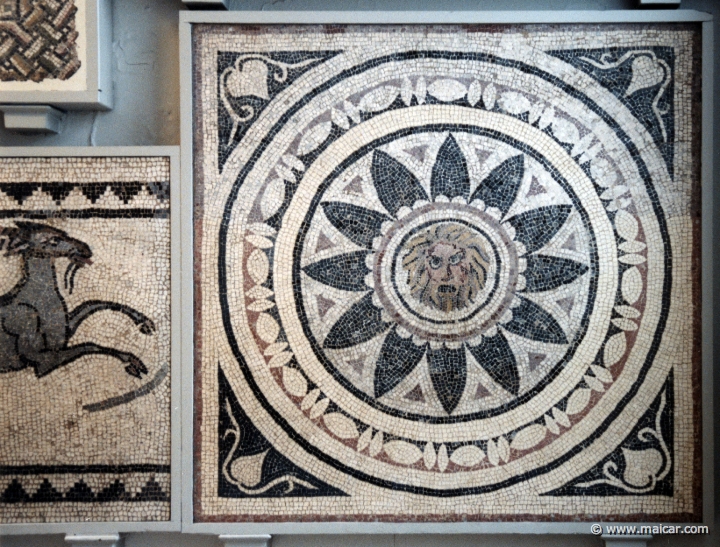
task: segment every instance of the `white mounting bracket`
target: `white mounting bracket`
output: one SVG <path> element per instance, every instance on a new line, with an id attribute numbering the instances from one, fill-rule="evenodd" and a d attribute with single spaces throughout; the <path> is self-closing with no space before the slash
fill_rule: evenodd
<path id="1" fill-rule="evenodd" d="M 191 9 L 213 9 L 228 10 L 228 0 L 182 0 L 184 5 Z"/>
<path id="2" fill-rule="evenodd" d="M 271 547 L 272 535 L 220 535 L 219 538 L 220 542 L 226 547 Z"/>
<path id="3" fill-rule="evenodd" d="M 61 129 L 61 124 L 65 116 L 65 112 L 48 105 L 0 105 L 0 109 L 4 114 L 4 118 L 5 128 L 9 131 L 28 134 L 39 133 L 59 133 Z"/>
<path id="4" fill-rule="evenodd" d="M 639 6 L 642 7 L 648 6 L 655 7 L 666 7 L 671 8 L 680 6 L 681 0 L 638 0 Z"/>
<path id="5" fill-rule="evenodd" d="M 648 542 L 654 537 L 651 535 L 613 535 L 603 534 L 602 537 L 606 547 L 646 547 Z"/>
<path id="6" fill-rule="evenodd" d="M 124 539 L 119 534 L 115 533 L 116 534 L 94 535 L 79 535 L 67 534 L 64 541 L 72 547 L 122 547 L 124 543 Z"/>

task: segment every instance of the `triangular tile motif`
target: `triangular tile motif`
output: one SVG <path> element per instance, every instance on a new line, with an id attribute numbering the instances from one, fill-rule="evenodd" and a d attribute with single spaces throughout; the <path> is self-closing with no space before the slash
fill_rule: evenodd
<path id="1" fill-rule="evenodd" d="M 571 234 L 564 243 L 561 248 L 573 251 L 577 250 L 577 246 L 575 234 Z"/>
<path id="2" fill-rule="evenodd" d="M 644 47 L 640 49 L 614 48 L 609 53 L 608 48 L 598 49 L 582 49 L 547 51 L 546 53 L 559 59 L 588 74 L 617 97 L 649 132 L 664 158 L 671 177 L 674 177 L 675 130 L 674 123 L 674 86 L 675 56 L 674 49 L 669 47 Z M 650 80 L 647 87 L 640 87 L 633 84 L 634 61 L 640 57 L 646 57 L 658 67 L 662 67 L 663 78 Z M 641 75 L 634 80 L 641 81 L 646 79 Z"/>
<path id="3" fill-rule="evenodd" d="M 337 55 L 341 51 L 307 51 L 242 53 L 228 51 L 217 54 L 218 123 L 218 169 L 222 172 L 226 161 L 246 132 L 264 110 L 280 92 L 309 70 Z M 287 71 L 285 77 L 273 77 L 282 73 L 283 68 Z"/>
<path id="4" fill-rule="evenodd" d="M 218 435 L 219 450 L 218 457 L 218 495 L 222 498 L 253 498 L 340 496 L 347 496 L 344 492 L 318 479 L 293 463 L 277 451 L 252 423 L 239 404 L 221 368 L 218 365 L 219 385 L 218 396 L 221 403 L 219 412 Z"/>
<path id="5" fill-rule="evenodd" d="M 481 383 L 480 382 L 477 386 L 474 397 L 474 400 L 478 400 L 487 397 L 491 395 L 490 391 Z"/>
<path id="6" fill-rule="evenodd" d="M 540 365 L 547 356 L 546 354 L 542 353 L 537 353 L 529 352 L 528 355 L 529 370 L 533 371 Z"/>
<path id="7" fill-rule="evenodd" d="M 24 502 L 28 499 L 28 495 L 25 491 L 20 483 L 17 479 L 13 479 L 0 496 L 0 503 L 6 503 L 8 504 Z"/>
<path id="8" fill-rule="evenodd" d="M 563 311 L 569 316 L 571 312 L 574 305 L 575 300 L 574 296 L 569 296 L 560 299 L 556 301 Z"/>
<path id="9" fill-rule="evenodd" d="M 418 383 L 412 390 L 405 394 L 404 399 L 415 402 L 425 402 L 425 398 L 421 387 Z"/>
<path id="10" fill-rule="evenodd" d="M 364 195 L 362 184 L 362 180 L 359 176 L 355 176 L 350 182 L 344 189 L 344 193 L 353 195 L 362 196 Z"/>
<path id="11" fill-rule="evenodd" d="M 526 195 L 529 197 L 542 194 L 547 193 L 546 189 L 538 182 L 536 177 L 533 176 L 531 182 L 530 187 Z"/>
<path id="12" fill-rule="evenodd" d="M 334 242 L 331 240 L 322 232 L 320 232 L 316 245 L 315 252 L 318 253 L 324 250 L 330 249 L 336 246 Z"/>
<path id="13" fill-rule="evenodd" d="M 316 295 L 316 299 L 318 308 L 318 312 L 321 318 L 324 318 L 330 309 L 336 305 L 336 302 L 330 299 L 326 298 L 321 295 Z"/>

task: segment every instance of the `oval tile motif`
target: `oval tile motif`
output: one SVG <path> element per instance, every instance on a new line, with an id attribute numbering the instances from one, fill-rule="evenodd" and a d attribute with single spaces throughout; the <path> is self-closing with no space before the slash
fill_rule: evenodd
<path id="1" fill-rule="evenodd" d="M 496 99 L 496 88 L 493 83 L 488 84 L 482 94 L 483 102 L 484 106 L 487 110 L 491 110 L 494 108 Z"/>
<path id="2" fill-rule="evenodd" d="M 610 371 L 603 367 L 596 365 L 591 365 L 591 369 L 594 374 L 598 379 L 604 383 L 613 383 L 613 377 Z"/>
<path id="3" fill-rule="evenodd" d="M 612 320 L 613 324 L 619 328 L 625 331 L 634 331 L 638 329 L 637 324 L 633 321 L 629 319 L 625 318 L 616 318 Z"/>
<path id="4" fill-rule="evenodd" d="M 455 450 L 450 457 L 450 461 L 457 465 L 464 467 L 473 467 L 481 463 L 485 457 L 485 453 L 478 447 L 474 445 L 466 445 L 468 446 L 463 446 Z"/>
<path id="5" fill-rule="evenodd" d="M 361 452 L 367 447 L 368 447 L 372 439 L 372 435 L 373 431 L 371 427 L 367 427 L 363 433 L 359 436 L 357 444 L 357 451 Z"/>
<path id="6" fill-rule="evenodd" d="M 529 111 L 531 107 L 530 101 L 522 94 L 515 92 L 504 92 L 498 101 L 498 105 L 507 112 L 514 115 L 519 115 Z"/>
<path id="7" fill-rule="evenodd" d="M 623 331 L 610 337 L 606 343 L 603 354 L 605 367 L 610 367 L 617 363 L 623 356 L 626 350 L 626 337 Z"/>
<path id="8" fill-rule="evenodd" d="M 252 223 L 248 225 L 248 229 L 255 234 L 264 236 L 269 237 L 273 237 L 278 233 L 275 229 L 268 225 L 264 223 L 259 222 L 257 223 Z"/>
<path id="9" fill-rule="evenodd" d="M 497 440 L 497 446 L 499 455 L 503 462 L 507 462 L 510 458 L 510 446 L 506 438 L 501 436 Z"/>
<path id="10" fill-rule="evenodd" d="M 489 461 L 493 466 L 497 466 L 499 464 L 500 458 L 498 447 L 494 441 L 490 438 L 487 445 L 487 456 Z"/>
<path id="11" fill-rule="evenodd" d="M 273 317 L 266 313 L 260 313 L 256 322 L 256 331 L 261 340 L 267 343 L 272 343 L 276 341 L 280 331 L 280 327 Z"/>
<path id="12" fill-rule="evenodd" d="M 446 471 L 449 461 L 448 454 L 446 445 L 442 444 L 438 450 L 437 461 L 438 469 L 442 472 Z"/>
<path id="13" fill-rule="evenodd" d="M 585 375 L 583 378 L 585 382 L 593 391 L 604 392 L 605 388 L 603 384 L 596 377 Z"/>
<path id="14" fill-rule="evenodd" d="M 359 433 L 355 424 L 351 419 L 344 415 L 336 412 L 323 415 L 323 421 L 330 431 L 338 437 L 342 439 L 354 439 L 359 437 Z"/>
<path id="15" fill-rule="evenodd" d="M 482 95 L 482 86 L 479 81 L 473 80 L 469 87 L 467 96 L 467 100 L 470 105 L 474 107 L 480 100 Z"/>
<path id="16" fill-rule="evenodd" d="M 395 440 L 384 444 L 384 450 L 391 460 L 404 465 L 412 465 L 421 459 L 423 455 L 422 451 L 415 445 L 401 440 Z"/>
<path id="17" fill-rule="evenodd" d="M 573 144 L 579 141 L 579 131 L 575 125 L 567 120 L 563 119 L 556 119 L 552 125 L 553 134 L 560 142 Z"/>
<path id="18" fill-rule="evenodd" d="M 635 308 L 631 306 L 621 305 L 615 306 L 615 310 L 622 315 L 627 318 L 636 319 L 640 317 L 640 312 Z"/>
<path id="19" fill-rule="evenodd" d="M 378 431 L 375 435 L 370 443 L 369 448 L 369 452 L 370 456 L 374 457 L 378 455 L 382 451 L 383 447 L 383 442 L 384 436 L 382 431 Z"/>
<path id="20" fill-rule="evenodd" d="M 266 220 L 274 215 L 279 209 L 285 198 L 285 182 L 279 178 L 275 178 L 269 182 L 261 199 L 260 204 L 261 213 L 263 220 Z"/>
<path id="21" fill-rule="evenodd" d="M 445 102 L 451 102 L 463 98 L 467 91 L 466 87 L 461 83 L 456 80 L 450 79 L 443 79 L 439 80 L 436 80 L 429 85 L 427 89 L 428 93 L 439 100 Z"/>
<path id="22" fill-rule="evenodd" d="M 275 305 L 273 302 L 266 300 L 257 300 L 247 305 L 247 309 L 251 311 L 263 311 L 271 308 Z"/>
<path id="23" fill-rule="evenodd" d="M 343 129 L 348 130 L 350 127 L 350 122 L 347 115 L 343 112 L 341 112 L 334 107 L 331 111 L 331 119 L 333 123 Z"/>
<path id="24" fill-rule="evenodd" d="M 323 398 L 314 404 L 310 411 L 309 416 L 311 419 L 315 419 L 321 416 L 325 412 L 329 405 L 330 401 L 328 398 Z"/>
<path id="25" fill-rule="evenodd" d="M 555 406 L 552 411 L 552 415 L 557 422 L 564 427 L 568 428 L 572 425 L 566 413 Z"/>
<path id="26" fill-rule="evenodd" d="M 426 469 L 432 469 L 436 463 L 437 457 L 432 442 L 428 442 L 425 446 L 423 453 L 423 458 Z"/>
<path id="27" fill-rule="evenodd" d="M 308 393 L 304 398 L 300 406 L 301 410 L 305 411 L 309 409 L 314 405 L 318 398 L 320 394 L 320 389 L 316 388 Z"/>
<path id="28" fill-rule="evenodd" d="M 269 273 L 269 261 L 265 252 L 259 249 L 255 249 L 248 258 L 247 263 L 247 269 L 250 276 L 256 284 L 262 284 L 267 280 Z"/>
<path id="29" fill-rule="evenodd" d="M 248 290 L 245 297 L 252 299 L 264 299 L 268 298 L 274 294 L 273 291 L 263 286 L 258 285 Z"/>
<path id="30" fill-rule="evenodd" d="M 546 428 L 552 433 L 556 435 L 560 434 L 560 429 L 556 421 L 549 415 L 545 415 L 544 420 Z"/>
<path id="31" fill-rule="evenodd" d="M 409 106 L 412 100 L 413 94 L 412 83 L 408 77 L 404 77 L 401 86 L 400 95 L 403 102 L 406 106 Z"/>
<path id="32" fill-rule="evenodd" d="M 633 304 L 639 299 L 643 286 L 642 277 L 637 267 L 632 267 L 625 271 L 622 278 L 621 286 L 621 290 L 623 297 L 628 303 Z"/>
<path id="33" fill-rule="evenodd" d="M 644 256 L 636 254 L 626 254 L 622 256 L 617 259 L 622 263 L 633 265 L 637 265 L 646 262 L 646 258 Z"/>
<path id="34" fill-rule="evenodd" d="M 635 217 L 626 211 L 624 210 L 619 210 L 616 215 L 615 222 L 616 230 L 621 237 L 628 241 L 633 241 L 637 237 L 639 229 L 638 223 Z"/>
<path id="35" fill-rule="evenodd" d="M 317 125 L 305 132 L 298 145 L 296 154 L 299 156 L 303 156 L 311 152 L 320 146 L 328 137 L 332 128 L 332 122 L 328 121 Z"/>
<path id="36" fill-rule="evenodd" d="M 589 402 L 591 391 L 590 389 L 580 388 L 573 392 L 568 399 L 566 407 L 566 414 L 571 415 L 576 414 L 584 410 Z"/>
<path id="37" fill-rule="evenodd" d="M 372 112 L 376 112 L 384 110 L 390 106 L 395 100 L 399 93 L 399 88 L 392 86 L 383 86 L 372 91 L 365 95 L 361 100 L 359 104 L 360 110 Z"/>
<path id="38" fill-rule="evenodd" d="M 295 397 L 304 397 L 307 392 L 307 382 L 301 372 L 296 369 L 286 368 L 283 371 L 283 384 L 288 392 Z"/>
<path id="39" fill-rule="evenodd" d="M 285 351 L 278 353 L 272 357 L 268 363 L 269 368 L 274 368 L 283 366 L 289 362 L 293 358 L 293 353 L 288 351 Z"/>
<path id="40" fill-rule="evenodd" d="M 518 450 L 527 450 L 537 445 L 545 438 L 547 430 L 545 426 L 538 424 L 534 424 L 518 431 L 510 444 L 511 448 Z"/>

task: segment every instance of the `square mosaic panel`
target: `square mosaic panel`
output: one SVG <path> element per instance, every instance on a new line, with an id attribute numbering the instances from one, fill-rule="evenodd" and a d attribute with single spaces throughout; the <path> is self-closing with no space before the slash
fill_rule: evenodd
<path id="1" fill-rule="evenodd" d="M 123 521 L 165 521 L 170 519 L 170 259 L 169 157 L 11 157 L 0 159 L 0 421 L 0 523 Z"/>
<path id="2" fill-rule="evenodd" d="M 394 26 L 193 26 L 195 257 L 195 438 L 194 517 L 196 522 L 363 521 L 696 521 L 701 518 L 699 368 L 699 26 L 666 25 Z"/>
<path id="3" fill-rule="evenodd" d="M 79 7 L 84 10 L 86 0 L 0 0 L 0 82 L 33 82 L 37 84 L 52 80 L 67 80 L 77 73 L 82 64 L 78 52 L 79 26 L 76 22 Z"/>

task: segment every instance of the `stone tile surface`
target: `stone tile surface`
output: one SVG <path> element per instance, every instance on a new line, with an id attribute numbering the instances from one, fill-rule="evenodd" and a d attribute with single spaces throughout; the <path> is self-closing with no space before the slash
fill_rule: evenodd
<path id="1" fill-rule="evenodd" d="M 194 511 L 197 522 L 275 521 L 696 520 L 700 518 L 699 351 L 698 27 L 669 25 L 390 26 L 258 26 L 198 25 L 194 27 L 195 217 L 195 444 Z"/>
<path id="2" fill-rule="evenodd" d="M 0 159 L 0 410 L 0 523 L 123 521 L 161 521 L 170 519 L 170 260 L 169 159 L 165 157 L 12 157 Z"/>

